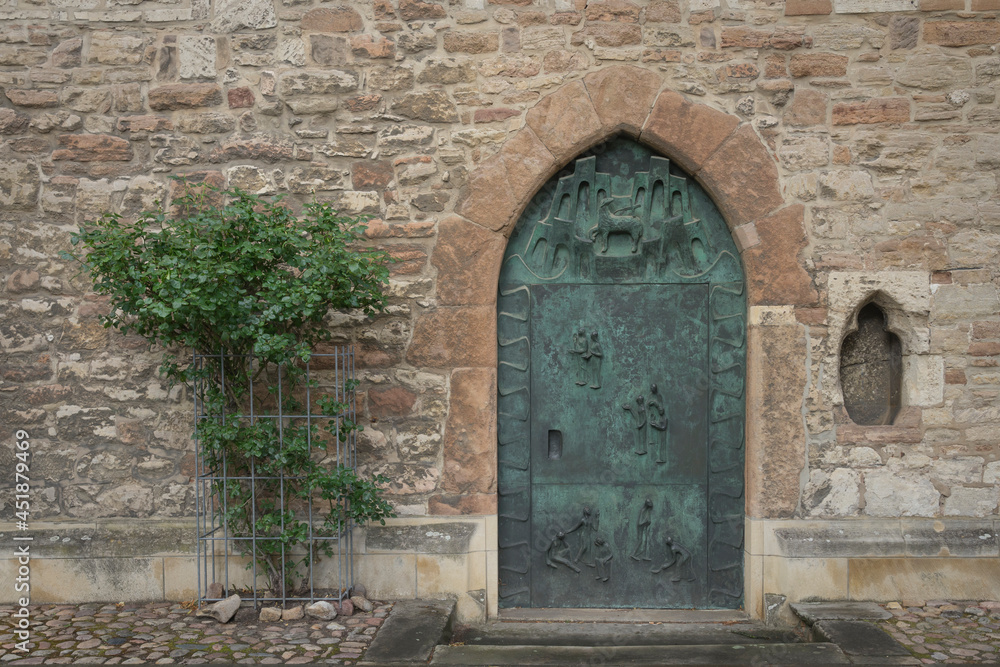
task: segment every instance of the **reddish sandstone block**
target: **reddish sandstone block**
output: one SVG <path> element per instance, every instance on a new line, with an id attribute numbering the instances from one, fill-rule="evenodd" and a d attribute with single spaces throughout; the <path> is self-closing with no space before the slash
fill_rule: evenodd
<path id="1" fill-rule="evenodd" d="M 1000 10 L 1000 0 L 972 0 L 971 7 L 972 11 L 996 11 Z"/>
<path id="2" fill-rule="evenodd" d="M 831 77 L 841 77 L 846 75 L 849 60 L 847 56 L 825 53 L 814 53 L 810 54 L 796 54 L 792 56 L 789 65 L 789 70 L 792 76 L 797 78 L 810 76 Z"/>
<path id="3" fill-rule="evenodd" d="M 737 118 L 700 104 L 693 104 L 674 91 L 663 91 L 656 100 L 641 134 L 642 140 L 675 160 L 688 171 L 697 172 L 705 161 L 735 129 L 739 122 Z"/>
<path id="4" fill-rule="evenodd" d="M 434 310 L 422 313 L 416 320 L 410 345 L 406 353 L 407 360 L 412 366 L 438 368 L 493 367 L 496 363 L 496 318 L 495 305 L 483 306 L 439 307 Z"/>
<path id="5" fill-rule="evenodd" d="M 241 87 L 232 89 L 227 92 L 228 104 L 230 108 L 248 108 L 253 106 L 255 100 L 254 95 L 249 87 Z"/>
<path id="6" fill-rule="evenodd" d="M 662 78 L 658 73 L 631 66 L 617 66 L 606 68 L 585 77 L 584 81 L 591 100 L 598 115 L 606 130 L 624 129 L 634 136 L 638 136 L 641 131 L 663 82 Z"/>
<path id="7" fill-rule="evenodd" d="M 399 13 L 402 18 L 407 21 L 427 19 L 446 18 L 448 14 L 441 5 L 422 1 L 423 0 L 400 0 L 399 5 Z"/>
<path id="8" fill-rule="evenodd" d="M 452 372 L 449 416 L 445 427 L 444 446 L 444 462 L 440 487 L 442 491 L 462 494 L 491 493 L 496 491 L 496 372 L 494 366 L 478 368 L 462 368 Z"/>
<path id="9" fill-rule="evenodd" d="M 438 226 L 438 236 L 431 260 L 437 271 L 437 300 L 440 305 L 492 305 L 496 300 L 497 278 L 507 240 L 500 234 L 490 231 L 454 215 L 441 221 Z"/>
<path id="10" fill-rule="evenodd" d="M 7 98 L 16 106 L 20 106 L 30 108 L 47 108 L 59 106 L 59 97 L 57 92 L 53 90 L 6 89 L 4 92 Z"/>
<path id="11" fill-rule="evenodd" d="M 53 161 L 70 160 L 79 162 L 130 161 L 133 157 L 133 150 L 130 142 L 122 138 L 109 135 L 97 134 L 67 134 L 59 136 L 58 141 L 63 148 L 55 150 L 52 155 Z"/>
<path id="12" fill-rule="evenodd" d="M 463 217 L 489 229 L 496 231 L 504 230 L 512 220 L 515 203 L 507 178 L 507 171 L 502 157 L 498 155 L 483 162 L 470 174 L 466 185 L 461 194 L 455 210 Z"/>
<path id="13" fill-rule="evenodd" d="M 606 133 L 583 82 L 577 81 L 565 85 L 557 91 L 540 100 L 526 115 L 526 123 L 559 162 L 565 162 L 601 138 Z"/>
<path id="14" fill-rule="evenodd" d="M 374 418 L 379 419 L 397 416 L 406 416 L 410 414 L 416 402 L 417 396 L 411 391 L 402 387 L 391 387 L 387 388 L 376 388 L 368 391 L 368 400 L 369 414 Z"/>
<path id="15" fill-rule="evenodd" d="M 428 510 L 431 515 L 492 515 L 497 513 L 497 494 L 463 494 L 461 495 L 439 495 L 431 496 L 428 501 Z"/>
<path id="16" fill-rule="evenodd" d="M 748 302 L 753 305 L 783 305 L 812 306 L 818 301 L 818 294 L 799 259 L 799 253 L 808 245 L 804 227 L 804 206 L 797 204 L 785 208 L 768 217 L 755 221 L 760 240 L 759 244 L 741 254 L 746 270 L 748 286 Z M 825 310 L 822 314 L 825 319 Z"/>
<path id="17" fill-rule="evenodd" d="M 785 16 L 816 15 L 828 15 L 832 13 L 832 4 L 831 0 L 786 0 L 784 12 Z"/>
<path id="18" fill-rule="evenodd" d="M 205 107 L 219 105 L 222 101 L 221 89 L 217 84 L 209 83 L 202 83 L 198 84 L 168 84 L 149 91 L 148 100 L 150 109 L 157 111 Z"/>
<path id="19" fill-rule="evenodd" d="M 365 34 L 356 36 L 351 38 L 351 46 L 353 55 L 375 59 L 383 59 L 395 57 L 395 43 L 381 35 L 377 40 L 371 35 Z"/>
<path id="20" fill-rule="evenodd" d="M 835 104 L 833 110 L 833 125 L 871 124 L 884 123 L 901 123 L 910 121 L 910 102 L 905 98 L 875 98 L 861 102 L 849 102 Z"/>
<path id="21" fill-rule="evenodd" d="M 803 88 L 795 92 L 793 100 L 784 114 L 784 120 L 788 125 L 799 126 L 821 125 L 826 123 L 826 118 L 828 102 L 828 96 L 820 92 Z"/>
<path id="22" fill-rule="evenodd" d="M 924 23 L 923 36 L 924 42 L 944 46 L 959 47 L 981 44 L 990 45 L 1000 42 L 1000 21 L 994 20 L 983 21 L 928 21 Z"/>
<path id="23" fill-rule="evenodd" d="M 351 167 L 352 179 L 352 189 L 357 190 L 379 190 L 387 188 L 394 178 L 394 173 L 392 164 L 386 161 L 354 162 Z"/>
<path id="24" fill-rule="evenodd" d="M 1000 342 L 973 342 L 968 349 L 968 353 L 973 356 L 991 356 L 1000 355 Z"/>
<path id="25" fill-rule="evenodd" d="M 783 204 L 778 183 L 778 172 L 775 160 L 750 125 L 744 125 L 729 136 L 704 164 L 698 175 L 702 182 L 714 196 L 730 228 L 757 220 Z M 758 235 L 762 231 L 758 225 Z"/>

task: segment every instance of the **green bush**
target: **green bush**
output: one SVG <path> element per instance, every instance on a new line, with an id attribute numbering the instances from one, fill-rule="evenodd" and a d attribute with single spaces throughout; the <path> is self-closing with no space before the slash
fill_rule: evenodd
<path id="1" fill-rule="evenodd" d="M 168 352 L 160 369 L 171 383 L 196 383 L 200 418 L 196 434 L 208 468 L 231 478 L 255 475 L 257 481 L 216 482 L 217 506 L 233 537 L 259 536 L 252 559 L 267 572 L 272 590 L 282 595 L 295 586 L 299 565 L 308 565 L 314 552 L 332 554 L 329 540 L 307 545 L 310 527 L 301 509 L 321 501 L 323 522 L 313 526 L 313 535 L 340 535 L 350 520 L 361 523 L 394 516 L 378 485 L 389 481 L 381 475 L 362 480 L 342 460 L 333 465 L 317 459 L 317 443 L 325 442 L 315 422 L 273 418 L 222 418 L 218 415 L 249 415 L 252 399 L 254 414 L 303 414 L 304 365 L 315 346 L 331 336 L 323 321 L 330 309 L 355 309 L 371 316 L 383 308 L 389 258 L 385 252 L 361 248 L 362 220 L 341 217 L 327 203 L 307 203 L 300 217 L 278 200 L 202 186 L 187 188 L 169 210 L 160 205 L 131 222 L 112 212 L 82 226 L 71 242 L 87 250 L 79 259 L 92 276 L 95 292 L 109 297 L 110 311 L 102 323 L 125 334 L 133 333 L 176 353 L 182 348 L 212 355 L 195 366 Z M 336 415 L 326 429 L 342 441 L 360 427 L 345 416 L 348 405 L 326 395 L 317 402 L 321 414 Z M 306 555 L 297 559 L 291 554 L 297 545 L 305 546 Z M 345 397 L 354 390 L 353 380 L 343 387 Z"/>

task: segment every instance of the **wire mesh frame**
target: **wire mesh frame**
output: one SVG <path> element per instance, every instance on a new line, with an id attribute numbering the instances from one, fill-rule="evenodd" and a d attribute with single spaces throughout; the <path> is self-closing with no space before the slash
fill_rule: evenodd
<path id="1" fill-rule="evenodd" d="M 210 583 L 217 582 L 223 584 L 223 598 L 233 589 L 229 559 L 240 554 L 240 543 L 250 543 L 250 564 L 247 569 L 240 565 L 234 567 L 251 570 L 250 587 L 254 605 L 270 602 L 285 603 L 292 601 L 344 600 L 353 586 L 353 523 L 348 517 L 335 535 L 316 535 L 313 529 L 313 501 L 308 502 L 308 536 L 306 543 L 309 556 L 307 571 L 309 596 L 292 596 L 283 585 L 281 595 L 263 596 L 258 583 L 257 542 L 275 539 L 258 537 L 254 529 L 249 537 L 231 536 L 225 516 L 228 508 L 227 484 L 249 481 L 251 490 L 251 526 L 256 526 L 256 481 L 276 478 L 256 474 L 256 459 L 250 457 L 250 476 L 228 476 L 225 450 L 220 469 L 209 467 L 199 436 L 201 423 L 205 420 L 248 420 L 251 425 L 262 419 L 275 419 L 281 448 L 283 441 L 285 423 L 293 419 L 305 420 L 309 454 L 312 455 L 312 420 L 332 419 L 335 426 L 336 461 L 342 465 L 356 471 L 356 440 L 354 431 L 349 431 L 344 440 L 340 439 L 339 418 L 356 421 L 355 392 L 347 389 L 347 381 L 355 379 L 354 350 L 350 346 L 333 348 L 332 353 L 314 354 L 304 366 L 306 414 L 283 414 L 282 367 L 277 367 L 278 379 L 277 407 L 275 413 L 258 413 L 255 407 L 253 382 L 249 387 L 249 414 L 206 413 L 201 397 L 205 382 L 196 376 L 194 383 L 195 451 L 195 487 L 197 542 L 197 580 L 199 604 L 223 599 L 209 596 L 207 589 Z M 334 400 L 347 406 L 344 412 L 334 415 L 313 413 L 312 400 L 313 366 L 323 361 L 323 374 L 332 374 L 332 392 Z M 334 591 L 329 595 L 317 595 L 316 566 L 316 542 L 335 544 L 336 581 L 326 581 L 322 589 Z M 226 360 L 246 359 L 249 375 L 253 376 L 255 360 L 252 356 L 194 353 L 193 358 L 194 369 L 201 370 L 209 360 L 218 361 L 222 390 L 227 380 Z M 287 476 L 281 471 L 279 475 L 279 510 L 282 515 L 281 528 L 284 533 L 285 481 L 298 478 Z M 281 580 L 285 581 L 286 554 L 284 543 L 281 550 Z"/>

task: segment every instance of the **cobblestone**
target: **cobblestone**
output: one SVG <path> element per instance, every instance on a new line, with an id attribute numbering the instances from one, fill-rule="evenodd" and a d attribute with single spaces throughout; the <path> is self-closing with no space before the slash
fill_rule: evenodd
<path id="1" fill-rule="evenodd" d="M 902 603 L 894 602 L 883 605 L 894 618 L 877 622 L 878 626 L 897 640 L 925 664 L 948 664 L 997 663 L 1000 656 L 1000 601 L 965 601 L 939 600 L 921 601 L 907 600 Z"/>
<path id="2" fill-rule="evenodd" d="M 212 619 L 196 617 L 191 609 L 179 603 L 156 602 L 143 604 L 108 604 L 40 605 L 31 607 L 30 636 L 26 653 L 16 650 L 14 606 L 0 604 L 0 665 L 87 663 L 92 664 L 206 664 L 215 662 L 249 664 L 353 664 L 363 655 L 376 631 L 391 610 L 390 603 L 375 603 L 374 611 L 320 622 L 313 618 L 259 625 L 256 611 L 247 607 L 241 609 L 231 623 L 221 624 Z"/>

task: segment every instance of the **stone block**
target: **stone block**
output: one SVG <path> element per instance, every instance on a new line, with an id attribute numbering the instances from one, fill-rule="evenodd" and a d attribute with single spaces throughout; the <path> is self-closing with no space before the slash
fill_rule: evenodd
<path id="1" fill-rule="evenodd" d="M 699 180 L 714 197 L 730 228 L 757 220 L 758 232 L 762 232 L 760 219 L 783 204 L 779 186 L 777 166 L 773 157 L 750 125 L 745 125 L 731 134 L 705 162 L 702 169 L 698 172 Z M 791 211 L 797 207 L 789 207 L 784 215 L 792 215 Z"/>
<path id="2" fill-rule="evenodd" d="M 966 20 L 962 21 L 925 21 L 923 28 L 923 39 L 925 43 L 951 47 L 962 47 L 980 44 L 989 45 L 1000 42 L 1000 23 L 995 20 Z"/>
<path id="3" fill-rule="evenodd" d="M 639 136 L 655 99 L 662 85 L 662 77 L 650 71 L 628 66 L 616 66 L 603 69 L 587 76 L 584 80 L 588 93 L 598 115 L 606 130 L 624 130 L 633 136 Z"/>
<path id="4" fill-rule="evenodd" d="M 877 98 L 861 102 L 848 102 L 835 104 L 833 108 L 833 125 L 874 124 L 885 123 L 904 123 L 910 121 L 910 101 L 905 98 Z"/>
<path id="5" fill-rule="evenodd" d="M 986 518 L 982 520 L 964 520 L 950 519 L 946 522 L 911 519 L 905 519 L 901 521 L 903 536 L 906 543 L 906 555 L 913 557 L 943 557 L 947 556 L 967 558 L 982 557 L 996 557 L 1000 551 L 1000 536 L 997 536 L 992 519 Z"/>
<path id="6" fill-rule="evenodd" d="M 906 355 L 903 359 L 903 381 L 905 397 L 904 404 L 913 406 L 930 407 L 940 405 L 944 400 L 944 361 L 941 355 Z"/>
<path id="7" fill-rule="evenodd" d="M 441 221 L 438 226 L 438 236 L 431 260 L 437 271 L 437 302 L 442 305 L 494 305 L 496 298 L 496 280 L 506 244 L 504 237 L 456 216 L 451 216 Z"/>
<path id="8" fill-rule="evenodd" d="M 846 558 L 788 558 L 780 556 L 764 556 L 762 564 L 764 592 L 784 595 L 789 603 L 812 599 L 843 599 L 847 597 L 848 569 L 848 562 Z"/>
<path id="9" fill-rule="evenodd" d="M 839 170 L 825 173 L 820 176 L 820 191 L 823 196 L 830 199 L 842 201 L 865 201 L 873 198 L 875 194 L 871 175 L 867 171 L 853 170 Z"/>
<path id="10" fill-rule="evenodd" d="M 809 521 L 766 522 L 763 526 L 763 555 L 780 555 L 792 558 L 833 558 L 862 556 L 879 557 L 902 556 L 908 552 L 898 519 L 888 520 L 868 519 L 861 521 L 854 519 L 826 519 Z"/>
<path id="11" fill-rule="evenodd" d="M 756 305 L 811 305 L 817 301 L 818 296 L 810 277 L 799 260 L 799 254 L 807 245 L 803 222 L 804 208 L 800 205 L 794 205 L 785 208 L 772 215 L 758 220 L 754 225 L 760 242 L 742 253 L 747 276 L 749 303 Z"/>
<path id="12" fill-rule="evenodd" d="M 364 583 L 371 599 L 384 600 L 412 599 L 416 597 L 416 554 L 363 554 L 355 557 L 355 579 Z"/>
<path id="13" fill-rule="evenodd" d="M 821 92 L 808 89 L 801 89 L 795 91 L 792 101 L 783 116 L 784 123 L 794 126 L 805 126 L 822 125 L 827 122 L 827 116 L 828 96 Z"/>
<path id="14" fill-rule="evenodd" d="M 216 84 L 208 83 L 200 84 L 169 84 L 150 90 L 148 96 L 149 107 L 153 110 L 172 110 L 214 106 L 222 103 L 222 95 L 221 88 Z"/>
<path id="15" fill-rule="evenodd" d="M 319 7 L 308 10 L 302 17 L 300 24 L 304 32 L 336 33 L 360 31 L 364 28 L 362 18 L 355 9 L 349 6 Z"/>
<path id="16" fill-rule="evenodd" d="M 409 119 L 440 123 L 454 123 L 459 121 L 457 110 L 454 104 L 445 92 L 433 90 L 407 93 L 392 104 L 392 112 Z"/>
<path id="17" fill-rule="evenodd" d="M 979 488 L 967 487 L 953 487 L 950 496 L 944 499 L 944 516 L 966 516 L 983 517 L 995 515 L 1000 497 L 997 486 Z"/>
<path id="18" fill-rule="evenodd" d="M 864 473 L 865 489 L 865 513 L 871 516 L 893 517 L 914 516 L 935 516 L 939 514 L 941 494 L 927 477 L 917 472 L 899 471 L 884 469 L 874 469 Z"/>
<path id="19" fill-rule="evenodd" d="M 909 57 L 903 66 L 896 73 L 895 78 L 896 82 L 904 86 L 927 90 L 953 89 L 964 86 L 971 85 L 973 78 L 972 64 L 968 58 L 959 58 L 940 53 L 920 53 Z"/>
<path id="20" fill-rule="evenodd" d="M 214 78 L 216 74 L 216 43 L 214 37 L 202 35 L 180 35 L 177 41 L 177 46 L 179 73 L 180 79 L 195 79 Z"/>
<path id="21" fill-rule="evenodd" d="M 520 209 L 508 181 L 508 173 L 503 156 L 495 156 L 480 164 L 470 175 L 456 207 L 456 212 L 469 220 L 494 231 L 504 231 L 514 224 Z M 538 185 L 533 183 L 528 198 L 533 194 Z"/>
<path id="22" fill-rule="evenodd" d="M 407 352 L 407 360 L 414 366 L 441 368 L 492 367 L 496 364 L 495 310 L 494 306 L 471 306 L 467 307 L 442 307 L 420 314 L 414 326 L 413 337 Z"/>
<path id="23" fill-rule="evenodd" d="M 747 514 L 751 517 L 769 518 L 791 516 L 799 504 L 799 478 L 805 463 L 805 435 L 801 409 L 806 376 L 804 361 L 805 339 L 803 329 L 796 325 L 752 326 L 748 329 L 746 453 L 748 469 L 757 471 L 747 479 Z"/>
<path id="24" fill-rule="evenodd" d="M 130 161 L 133 157 L 133 150 L 130 142 L 122 138 L 109 135 L 97 134 L 67 134 L 59 136 L 60 149 L 55 150 L 52 155 L 53 160 L 69 160 L 81 162 L 106 161 Z"/>
<path id="25" fill-rule="evenodd" d="M 432 515 L 495 515 L 497 511 L 497 494 L 441 494 L 432 496 L 428 499 L 428 512 Z"/>
<path id="26" fill-rule="evenodd" d="M 496 370 L 491 368 L 466 368 L 453 371 L 451 378 L 450 411 L 445 429 L 444 464 L 440 490 L 453 493 L 492 493 L 496 491 Z"/>
<path id="27" fill-rule="evenodd" d="M 605 135 L 606 132 L 582 80 L 565 85 L 556 92 L 547 96 L 526 113 L 526 123 L 559 163 L 564 163 Z"/>
<path id="28" fill-rule="evenodd" d="M 849 61 L 848 56 L 826 53 L 813 53 L 809 54 L 793 54 L 789 63 L 789 71 L 793 77 L 841 77 L 846 75 Z"/>
<path id="29" fill-rule="evenodd" d="M 7 159 L 0 161 L 0 204 L 6 210 L 32 210 L 36 208 L 41 188 L 41 178 L 38 167 L 34 162 L 20 162 Z"/>
<path id="30" fill-rule="evenodd" d="M 1000 592 L 1000 558 L 910 558 L 904 559 L 886 558 L 860 559 L 849 560 L 849 595 L 852 600 L 895 601 L 911 598 L 917 591 L 923 599 L 965 600 L 996 599 Z"/>
<path id="31" fill-rule="evenodd" d="M 809 512 L 809 516 L 854 516 L 858 514 L 860 503 L 860 476 L 858 472 L 847 468 L 838 468 L 828 473 L 822 470 L 811 470 L 809 480 L 803 490 L 803 505 Z"/>
<path id="32" fill-rule="evenodd" d="M 421 521 L 415 525 L 402 523 L 405 519 L 388 522 L 386 526 L 374 525 L 368 526 L 366 530 L 366 553 L 389 552 L 406 552 L 422 554 L 437 554 L 464 555 L 470 551 L 470 541 L 477 528 L 477 524 L 470 522 L 429 522 Z"/>
<path id="33" fill-rule="evenodd" d="M 214 12 L 215 18 L 210 25 L 214 32 L 221 33 L 235 32 L 242 29 L 258 30 L 273 27 L 277 25 L 275 9 L 273 0 L 219 0 L 215 3 Z"/>
<path id="34" fill-rule="evenodd" d="M 679 94 L 672 91 L 664 91 L 657 98 L 640 136 L 641 140 L 669 156 L 689 172 L 697 172 L 708 158 L 740 124 L 738 118 L 715 110 L 705 105 L 691 103 Z"/>
<path id="35" fill-rule="evenodd" d="M 939 324 L 971 319 L 974 320 L 995 317 L 1000 310 L 1000 300 L 995 286 L 989 284 L 967 285 L 938 285 L 932 297 L 930 320 L 932 324 Z"/>
<path id="36" fill-rule="evenodd" d="M 833 9 L 831 0 L 786 0 L 784 15 L 789 16 L 816 15 L 827 15 L 831 13 Z"/>
<path id="37" fill-rule="evenodd" d="M 446 18 L 447 13 L 442 5 L 423 1 L 424 0 L 400 0 L 399 7 L 399 14 L 402 19 L 406 21 L 434 19 Z"/>

